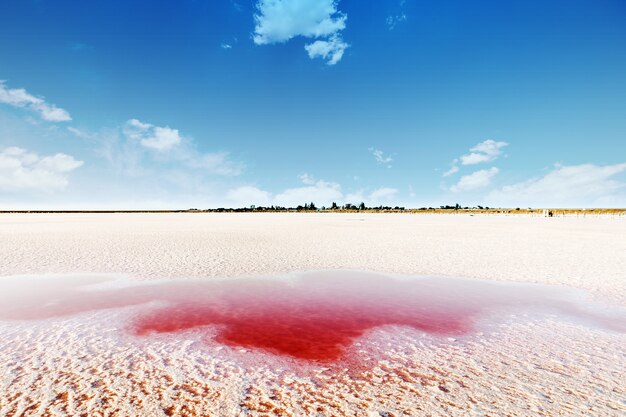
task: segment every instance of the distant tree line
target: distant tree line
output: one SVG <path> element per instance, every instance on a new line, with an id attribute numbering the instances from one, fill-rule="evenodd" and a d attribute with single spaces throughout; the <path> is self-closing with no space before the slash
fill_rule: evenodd
<path id="1" fill-rule="evenodd" d="M 232 208 L 224 208 L 206 209 L 202 210 L 198 209 L 189 209 L 189 211 L 218 212 L 308 212 L 321 211 L 325 212 L 342 211 L 378 211 L 390 211 L 395 212 L 408 210 L 415 211 L 456 210 L 491 210 L 490 207 L 479 206 L 481 205 L 471 207 L 458 204 L 450 205 L 442 205 L 438 207 L 424 207 L 411 209 L 407 209 L 402 206 L 388 206 L 384 205 L 374 206 L 367 206 L 363 201 L 358 205 L 347 203 L 340 205 L 333 201 L 329 207 L 323 206 L 318 208 L 314 202 L 311 202 L 293 207 L 289 207 L 277 205 L 265 206 L 260 206 L 252 205 L 248 207 Z"/>
<path id="2" fill-rule="evenodd" d="M 463 207 L 457 203 L 453 206 L 451 205 L 443 205 L 439 207 L 439 209 L 444 210 L 473 210 L 471 209 L 477 210 L 475 209 L 482 210 L 490 210 L 490 207 L 484 207 L 479 205 L 477 206 L 471 207 L 465 206 Z M 434 210 L 435 209 L 431 207 L 427 208 L 430 210 Z M 422 208 L 419 210 L 426 210 L 426 208 Z"/>
<path id="3" fill-rule="evenodd" d="M 334 202 L 328 207 L 325 206 L 317 207 L 314 202 L 302 204 L 295 207 L 287 207 L 278 205 L 264 206 L 260 206 L 252 205 L 248 207 L 232 208 L 221 208 L 201 210 L 197 209 L 188 209 L 191 211 L 222 212 L 300 212 L 323 211 L 401 211 L 405 210 L 405 207 L 397 206 L 382 206 L 384 205 L 370 207 L 366 206 L 364 202 L 361 202 L 358 206 L 351 203 L 340 205 Z"/>

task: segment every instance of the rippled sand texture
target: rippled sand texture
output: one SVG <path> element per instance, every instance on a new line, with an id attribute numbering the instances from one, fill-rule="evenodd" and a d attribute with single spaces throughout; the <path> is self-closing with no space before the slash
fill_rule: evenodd
<path id="1" fill-rule="evenodd" d="M 348 356 L 360 358 L 357 365 L 352 362 L 319 363 L 216 342 L 220 328 L 191 328 L 173 333 L 134 334 L 126 330 L 144 313 L 145 305 L 122 304 L 119 308 L 84 311 L 49 318 L 16 316 L 0 320 L 0 415 L 146 415 L 283 416 L 314 415 L 394 416 L 411 415 L 574 415 L 621 416 L 626 412 L 624 333 L 554 314 L 535 315 L 532 310 L 506 311 L 467 335 L 434 334 L 409 327 L 378 327 L 354 342 Z M 132 278 L 150 279 L 268 274 L 297 270 L 346 268 L 423 275 L 429 274 L 562 284 L 585 289 L 598 302 L 604 300 L 619 308 L 626 307 L 626 229 L 624 220 L 607 218 L 563 219 L 488 217 L 376 215 L 183 215 L 25 215 L 0 217 L 1 275 L 50 272 L 89 272 L 126 273 Z M 57 309 L 52 301 L 46 309 Z"/>

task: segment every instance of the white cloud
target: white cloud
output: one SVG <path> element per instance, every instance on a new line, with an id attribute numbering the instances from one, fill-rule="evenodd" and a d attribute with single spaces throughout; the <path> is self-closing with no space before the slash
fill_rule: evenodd
<path id="1" fill-rule="evenodd" d="M 505 142 L 499 142 L 492 140 L 486 140 L 483 142 L 478 144 L 470 149 L 471 154 L 462 155 L 460 158 L 462 165 L 470 165 L 494 161 L 496 159 L 502 154 L 501 148 L 509 145 Z"/>
<path id="2" fill-rule="evenodd" d="M 0 103 L 4 103 L 16 107 L 28 109 L 39 114 L 42 119 L 53 122 L 62 122 L 72 120 L 70 114 L 65 110 L 54 105 L 46 103 L 42 98 L 36 97 L 30 94 L 24 89 L 10 89 L 5 86 L 5 82 L 0 79 Z"/>
<path id="3" fill-rule="evenodd" d="M 228 49 L 232 49 L 232 45 L 227 43 L 221 43 L 220 46 L 221 48 L 226 50 Z"/>
<path id="4" fill-rule="evenodd" d="M 457 184 L 451 187 L 450 190 L 454 192 L 468 191 L 486 187 L 490 185 L 492 177 L 499 173 L 499 169 L 495 167 L 491 168 L 477 171 L 471 174 L 467 175 L 461 177 Z"/>
<path id="5" fill-rule="evenodd" d="M 246 207 L 251 205 L 262 206 L 268 206 L 272 205 L 272 197 L 270 193 L 253 186 L 243 186 L 230 190 L 226 194 L 226 200 L 229 207 Z"/>
<path id="6" fill-rule="evenodd" d="M 143 123 L 136 119 L 132 119 L 126 122 L 124 129 L 124 133 L 129 139 L 137 141 L 144 147 L 159 152 L 166 152 L 179 145 L 183 141 L 178 130 L 167 127 L 161 127 L 146 123 Z"/>
<path id="7" fill-rule="evenodd" d="M 285 42 L 296 36 L 315 37 L 321 37 L 330 36 L 344 29 L 347 16 L 336 9 L 337 0 L 260 0 L 257 4 L 258 13 L 254 16 L 256 25 L 253 40 L 258 45 Z"/>
<path id="8" fill-rule="evenodd" d="M 487 200 L 495 205 L 508 206 L 563 207 L 622 206 L 626 204 L 626 182 L 613 178 L 620 174 L 626 172 L 626 163 L 601 166 L 591 164 L 587 164 L 568 166 L 555 165 L 554 169 L 543 176 L 506 186 L 489 194 Z"/>
<path id="9" fill-rule="evenodd" d="M 306 51 L 311 59 L 318 57 L 323 59 L 327 59 L 327 65 L 334 65 L 342 59 L 345 50 L 350 46 L 339 37 L 333 36 L 327 40 L 318 40 L 305 46 Z"/>
<path id="10" fill-rule="evenodd" d="M 62 153 L 46 156 L 42 156 L 18 147 L 9 147 L 0 151 L 0 190 L 7 191 L 34 190 L 47 191 L 47 192 L 64 189 L 68 183 L 68 176 L 70 172 L 83 165 L 83 161 L 78 161 L 71 156 Z"/>
<path id="11" fill-rule="evenodd" d="M 398 194 L 399 190 L 392 188 L 387 187 L 383 187 L 373 191 L 369 196 L 369 202 L 374 204 L 379 203 L 386 202 L 393 198 Z"/>
<path id="12" fill-rule="evenodd" d="M 328 65 L 334 65 L 341 59 L 345 50 L 349 45 L 341 39 L 340 33 L 346 26 L 347 15 L 337 10 L 337 0 L 259 0 L 256 6 L 258 12 L 254 15 L 255 27 L 253 38 L 255 44 L 260 45 L 283 43 L 297 36 L 316 39 L 317 40 L 305 46 L 310 58 L 320 57 L 327 60 Z"/>
<path id="13" fill-rule="evenodd" d="M 388 155 L 385 155 L 383 151 L 371 147 L 367 150 L 373 155 L 375 159 L 378 164 L 386 164 L 390 169 L 391 167 L 392 166 L 388 164 L 393 161 L 392 157 Z"/>

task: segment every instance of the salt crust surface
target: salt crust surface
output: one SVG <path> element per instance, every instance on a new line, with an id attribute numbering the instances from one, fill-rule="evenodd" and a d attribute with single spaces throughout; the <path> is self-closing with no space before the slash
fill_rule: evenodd
<path id="1" fill-rule="evenodd" d="M 313 213 L 309 214 L 231 213 L 172 213 L 163 214 L 0 214 L 0 275 L 81 272 L 121 273 L 140 278 L 229 277 L 299 271 L 334 269 L 350 269 L 430 276 L 445 276 L 564 285 L 585 289 L 605 300 L 626 306 L 626 217 L 547 218 L 530 216 L 366 214 Z"/>
<path id="2" fill-rule="evenodd" d="M 121 335 L 118 326 L 134 314 L 131 308 L 32 322 L 0 322 L 0 416 L 29 415 L 185 415 L 244 416 L 353 415 L 357 416 L 446 415 L 575 415 L 620 416 L 626 413 L 624 334 L 586 327 L 554 317 L 506 318 L 494 331 L 464 339 L 438 339 L 401 329 L 379 329 L 354 346 L 378 353 L 364 369 L 341 371 L 312 366 L 304 371 L 285 360 L 220 346 L 206 345 L 194 331 L 139 340 Z M 81 272 L 121 273 L 143 279 L 253 275 L 315 269 L 356 269 L 422 275 L 456 276 L 565 285 L 586 289 L 596 300 L 626 306 L 626 221 L 618 218 L 573 218 L 551 219 L 525 217 L 296 214 L 182 215 L 127 214 L 116 215 L 0 215 L 0 275 Z"/>

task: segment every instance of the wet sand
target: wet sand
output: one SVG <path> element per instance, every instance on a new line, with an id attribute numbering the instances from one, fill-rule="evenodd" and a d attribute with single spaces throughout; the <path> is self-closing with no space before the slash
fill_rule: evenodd
<path id="1" fill-rule="evenodd" d="M 270 349 L 237 337 L 220 326 L 242 323 L 240 314 L 216 318 L 206 306 L 171 310 L 153 300 L 77 310 L 62 314 L 0 315 L 0 358 L 0 415 L 295 415 L 620 415 L 626 411 L 624 333 L 619 329 L 565 317 L 562 311 L 537 312 L 537 308 L 504 309 L 486 319 L 468 314 L 473 320 L 437 323 L 444 331 L 430 331 L 412 312 L 388 308 L 389 301 L 411 292 L 388 290 L 385 315 L 368 316 L 371 325 L 338 350 L 330 348 L 331 358 L 299 357 L 292 341 Z M 550 284 L 554 294 L 578 294 L 572 305 L 595 305 L 604 312 L 626 308 L 626 220 L 612 217 L 553 218 L 489 216 L 349 214 L 215 214 L 3 215 L 0 219 L 0 275 L 70 273 L 85 281 L 95 273 L 122 274 L 124 285 L 137 282 L 173 285 L 231 277 L 242 283 L 257 275 L 280 280 L 288 271 L 353 270 L 437 277 L 466 278 Z M 47 313 L 72 304 L 61 293 L 55 303 L 48 290 L 40 291 Z M 344 314 L 366 302 L 354 297 L 347 310 L 333 310 L 322 319 Z M 292 314 L 303 311 L 297 303 L 284 303 L 294 295 L 276 298 L 276 305 L 288 305 Z M 173 329 L 161 325 L 173 317 L 194 324 Z M 18 286 L 10 290 L 32 301 L 35 292 Z M 271 305 L 261 302 L 261 317 L 285 314 L 266 314 Z M 481 299 L 470 305 L 470 313 L 486 303 Z M 272 296 L 256 291 L 257 303 Z M 293 321 L 277 321 L 276 326 L 293 326 Z M 345 322 L 335 320 L 342 332 L 346 333 Z M 448 291 L 443 287 L 427 300 Z M 61 278 L 46 274 L 49 283 Z M 78 297 L 92 307 L 95 301 Z M 469 306 L 456 304 L 461 311 Z"/>

